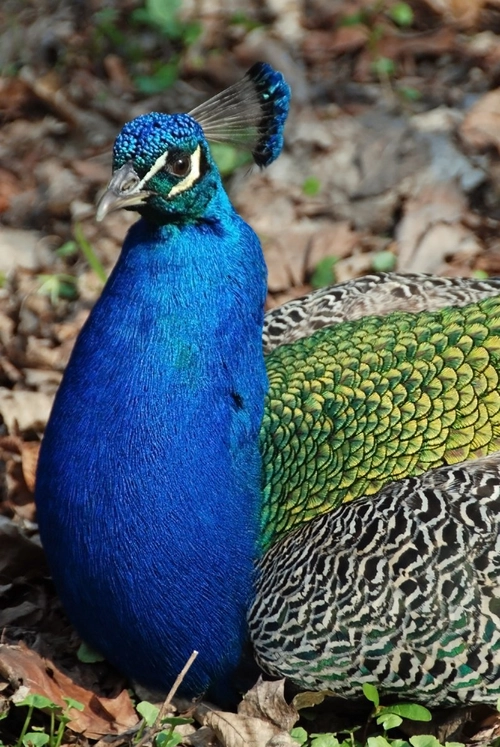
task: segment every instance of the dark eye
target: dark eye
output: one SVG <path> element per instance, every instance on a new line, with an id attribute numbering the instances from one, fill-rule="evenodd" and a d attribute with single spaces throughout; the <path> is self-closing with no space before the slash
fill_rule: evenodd
<path id="1" fill-rule="evenodd" d="M 172 158 L 167 164 L 167 168 L 168 172 L 174 175 L 179 177 L 183 177 L 187 175 L 191 168 L 191 160 L 190 156 L 186 155 L 180 155 Z"/>

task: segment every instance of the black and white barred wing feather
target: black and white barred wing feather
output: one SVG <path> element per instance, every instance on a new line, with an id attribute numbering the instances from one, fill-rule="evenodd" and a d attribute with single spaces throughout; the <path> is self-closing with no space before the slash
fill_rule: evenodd
<path id="1" fill-rule="evenodd" d="M 385 694 L 396 694 L 441 706 L 473 701 L 495 702 L 500 693 L 500 454 L 473 461 L 439 468 L 421 476 L 395 482 L 373 497 L 346 504 L 294 532 L 273 546 L 261 562 L 256 599 L 249 616 L 251 635 L 259 663 L 269 672 L 284 675 L 306 689 L 330 689 L 343 696 L 359 696 L 363 682 L 373 683 Z"/>

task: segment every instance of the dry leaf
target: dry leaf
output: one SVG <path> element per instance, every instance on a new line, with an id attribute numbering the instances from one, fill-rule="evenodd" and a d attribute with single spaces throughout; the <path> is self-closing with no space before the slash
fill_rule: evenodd
<path id="1" fill-rule="evenodd" d="M 455 254 L 459 251 L 468 251 L 472 257 L 480 250 L 480 245 L 474 234 L 460 223 L 465 214 L 467 207 L 465 197 L 454 183 L 449 182 L 426 185 L 418 194 L 407 201 L 405 208 L 405 214 L 397 230 L 397 235 L 399 250 L 399 269 L 406 272 L 436 272 L 442 264 L 446 256 Z"/>
<path id="2" fill-rule="evenodd" d="M 87 737 L 95 739 L 108 734 L 118 734 L 133 726 L 139 721 L 126 690 L 122 690 L 117 696 L 109 698 L 100 696 L 76 683 L 59 669 L 51 661 L 44 659 L 21 643 L 16 646 L 0 645 L 0 674 L 12 685 L 23 685 L 22 697 L 26 695 L 24 688 L 29 688 L 29 692 L 46 696 L 64 710 L 67 706 L 63 698 L 71 698 L 85 705 L 82 712 L 71 710 L 72 719 L 67 726 L 76 733 L 84 733 Z"/>
<path id="3" fill-rule="evenodd" d="M 52 405 L 53 397 L 41 392 L 34 392 L 19 390 L 10 390 L 0 386 L 0 415 L 9 433 L 32 431 L 40 431 L 44 429 L 48 419 Z"/>
<path id="4" fill-rule="evenodd" d="M 284 739 L 279 743 L 292 747 L 295 743 L 288 734 L 272 723 L 259 718 L 249 717 L 227 712 L 209 710 L 206 705 L 200 704 L 195 711 L 197 719 L 201 719 L 204 726 L 209 726 L 215 733 L 217 737 L 225 747 L 266 747 L 272 739 L 279 737 Z"/>
<path id="5" fill-rule="evenodd" d="M 438 13 L 444 16 L 445 19 L 464 27 L 469 27 L 474 25 L 477 21 L 482 10 L 486 3 L 486 0 L 425 0 L 428 6 Z"/>
<path id="6" fill-rule="evenodd" d="M 479 100 L 467 113 L 460 128 L 460 134 L 464 142 L 470 147 L 476 149 L 483 150 L 490 147 L 495 147 L 500 153 L 500 87 L 482 96 Z"/>
<path id="7" fill-rule="evenodd" d="M 333 256 L 339 258 L 344 258 L 351 255 L 358 244 L 360 240 L 360 235 L 350 227 L 350 221 L 340 221 L 342 222 L 332 223 L 317 231 L 311 238 L 307 260 L 307 272 L 311 273 L 322 259 Z"/>
<path id="8" fill-rule="evenodd" d="M 197 718 L 203 725 L 211 728 L 225 747 L 263 747 L 274 745 L 274 747 L 291 747 L 295 744 L 288 733 L 298 719 L 298 713 L 294 707 L 286 703 L 284 696 L 284 679 L 277 681 L 263 681 L 261 677 L 257 683 L 244 697 L 238 708 L 238 714 L 213 710 L 203 702 L 198 705 L 195 712 Z"/>
<path id="9" fill-rule="evenodd" d="M 20 527 L 7 517 L 0 515 L 0 545 L 2 549 L 0 556 L 0 577 L 3 583 L 15 581 L 16 579 L 37 576 L 46 569 L 45 558 L 40 544 L 25 535 Z"/>
<path id="10" fill-rule="evenodd" d="M 244 697 L 238 708 L 238 714 L 242 716 L 259 718 L 268 720 L 283 730 L 290 731 L 298 719 L 298 714 L 296 708 L 286 702 L 284 695 L 284 689 L 285 679 L 274 681 L 266 681 L 261 678 L 258 681 Z"/>

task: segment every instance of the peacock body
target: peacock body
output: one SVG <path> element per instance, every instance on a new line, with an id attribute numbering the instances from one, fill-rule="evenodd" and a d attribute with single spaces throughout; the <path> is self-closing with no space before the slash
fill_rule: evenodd
<path id="1" fill-rule="evenodd" d="M 188 115 L 147 114 L 125 125 L 114 146 L 114 174 L 97 213 L 125 206 L 138 210 L 142 217 L 129 231 L 118 263 L 78 339 L 55 402 L 41 449 L 36 494 L 41 535 L 60 597 L 81 635 L 125 673 L 153 687 L 168 688 L 194 648 L 201 653 L 182 684 L 188 696 L 210 688 L 223 699 L 249 633 L 258 662 L 270 673 L 287 676 L 300 686 L 333 689 L 341 695 L 359 694 L 363 682 L 372 682 L 385 691 L 445 705 L 461 701 L 495 701 L 500 693 L 500 599 L 498 549 L 500 418 L 500 280 L 464 281 L 397 275 L 372 276 L 312 294 L 265 315 L 266 273 L 260 242 L 229 203 L 207 145 L 208 138 L 249 142 L 257 164 L 266 165 L 279 155 L 290 90 L 281 76 L 266 65 L 256 65 L 240 83 Z"/>

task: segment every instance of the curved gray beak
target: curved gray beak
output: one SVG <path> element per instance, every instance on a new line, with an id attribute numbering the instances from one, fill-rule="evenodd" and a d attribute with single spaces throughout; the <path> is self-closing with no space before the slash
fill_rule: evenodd
<path id="1" fill-rule="evenodd" d="M 126 207 L 143 204 L 152 193 L 151 191 L 141 190 L 141 181 L 134 169 L 131 163 L 127 163 L 114 173 L 105 192 L 98 201 L 96 212 L 96 220 L 99 222 L 103 220 L 106 215 L 113 211 Z"/>

